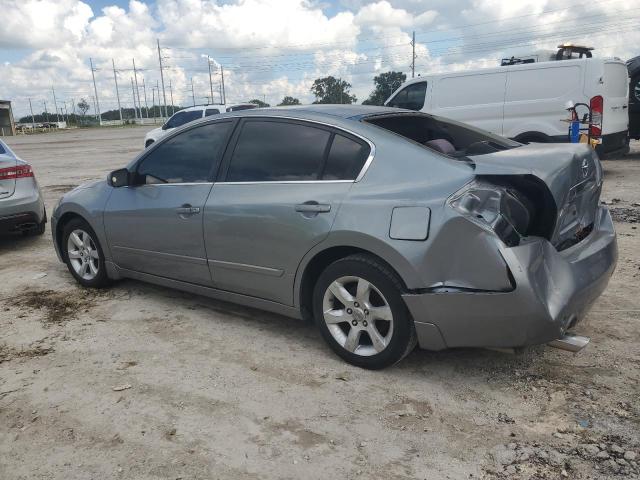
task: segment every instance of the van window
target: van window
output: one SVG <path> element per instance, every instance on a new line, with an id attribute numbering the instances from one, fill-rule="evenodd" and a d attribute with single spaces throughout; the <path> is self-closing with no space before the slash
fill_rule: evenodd
<path id="1" fill-rule="evenodd" d="M 443 108 L 485 104 L 500 103 L 504 102 L 505 85 L 506 73 L 494 73 L 492 74 L 484 74 L 453 76 L 440 79 L 436 87 L 434 98 L 438 107 Z"/>
<path id="2" fill-rule="evenodd" d="M 508 76 L 506 98 L 506 102 L 517 101 L 552 99 L 570 96 L 568 95 L 575 91 L 575 98 L 581 98 L 582 83 L 581 78 L 581 70 L 580 66 L 575 65 L 571 66 L 560 66 L 548 68 L 539 68 L 516 71 L 509 71 Z"/>
<path id="3" fill-rule="evenodd" d="M 606 96 L 615 98 L 626 97 L 629 79 L 628 78 L 628 71 L 626 65 L 618 63 L 605 63 L 604 87 Z"/>
<path id="4" fill-rule="evenodd" d="M 403 108 L 418 111 L 424 107 L 427 86 L 427 82 L 418 82 L 409 85 L 397 93 L 387 104 L 387 106 L 399 108 Z"/>

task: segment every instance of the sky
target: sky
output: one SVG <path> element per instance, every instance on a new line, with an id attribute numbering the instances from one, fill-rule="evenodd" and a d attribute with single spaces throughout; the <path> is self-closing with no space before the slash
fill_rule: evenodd
<path id="1" fill-rule="evenodd" d="M 185 106 L 210 102 L 209 62 L 212 68 L 213 102 L 220 102 L 220 73 L 223 68 L 227 103 L 237 103 L 257 98 L 276 105 L 285 96 L 293 96 L 308 104 L 315 99 L 309 89 L 315 78 L 331 75 L 350 82 L 360 104 L 373 90 L 373 77 L 391 69 L 411 76 L 412 32 L 416 35 L 415 75 L 446 71 L 498 66 L 500 59 L 545 50 L 555 50 L 558 43 L 569 42 L 595 47 L 594 56 L 615 56 L 625 59 L 640 55 L 640 0 L 355 0 L 0 0 L 0 99 L 12 100 L 15 117 L 28 114 L 30 98 L 35 112 L 54 111 L 53 91 L 60 110 L 69 110 L 84 97 L 94 108 L 95 99 L 90 62 L 92 58 L 100 111 L 118 108 L 113 65 L 122 107 L 133 107 L 133 58 L 136 62 L 138 87 L 142 104 L 157 100 L 160 75 L 157 42 L 160 42 L 167 102 Z"/>

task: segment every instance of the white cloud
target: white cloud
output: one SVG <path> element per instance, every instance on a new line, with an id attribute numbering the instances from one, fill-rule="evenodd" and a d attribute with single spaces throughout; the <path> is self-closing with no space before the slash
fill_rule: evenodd
<path id="1" fill-rule="evenodd" d="M 634 24 L 635 9 L 625 0 L 595 0 L 576 8 L 574 0 L 457 0 L 333 0 L 196 0 L 131 0 L 127 7 L 109 6 L 100 10 L 90 8 L 91 0 L 0 0 L 0 12 L 4 12 L 0 34 L 0 51 L 12 53 L 6 58 L 0 57 L 0 98 L 12 99 L 17 116 L 25 114 L 30 96 L 40 106 L 45 99 L 52 104 L 51 86 L 56 88 L 57 98 L 68 101 L 94 95 L 89 60 L 93 58 L 102 110 L 115 108 L 116 102 L 111 59 L 115 59 L 122 105 L 132 106 L 131 77 L 132 61 L 135 57 L 140 85 L 144 77 L 149 103 L 159 75 L 156 37 L 162 42 L 166 84 L 172 83 L 175 104 L 191 104 L 191 77 L 197 103 L 202 103 L 210 94 L 206 55 L 214 57 L 213 90 L 217 101 L 220 63 L 225 67 L 227 98 L 233 102 L 265 97 L 269 103 L 276 104 L 287 94 L 305 101 L 314 100 L 308 88 L 316 77 L 332 74 L 351 82 L 360 101 L 371 92 L 373 75 L 393 69 L 408 73 L 411 60 L 411 31 L 416 30 L 417 73 L 492 66 L 502 57 L 543 48 L 553 49 L 561 41 L 585 42 L 596 47 L 595 55 L 617 55 L 626 59 L 639 53 L 640 33 Z"/>

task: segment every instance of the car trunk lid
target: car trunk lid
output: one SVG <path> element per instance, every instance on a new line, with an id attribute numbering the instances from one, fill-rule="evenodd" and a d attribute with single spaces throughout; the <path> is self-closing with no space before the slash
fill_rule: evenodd
<path id="1" fill-rule="evenodd" d="M 586 145 L 576 144 L 530 144 L 521 147 L 494 153 L 468 157 L 475 163 L 476 175 L 483 176 L 516 176 L 533 175 L 544 183 L 553 197 L 556 207 L 555 223 L 552 234 L 549 239 L 558 250 L 562 250 L 576 243 L 589 233 L 594 224 L 602 186 L 602 169 L 598 158 L 594 151 Z M 530 198 L 535 205 L 537 199 Z"/>

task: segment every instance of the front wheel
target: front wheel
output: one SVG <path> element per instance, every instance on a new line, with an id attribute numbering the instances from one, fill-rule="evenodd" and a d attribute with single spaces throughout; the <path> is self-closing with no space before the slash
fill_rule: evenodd
<path id="1" fill-rule="evenodd" d="M 95 233 L 88 223 L 82 219 L 76 218 L 71 220 L 64 226 L 62 244 L 64 259 L 70 272 L 83 287 L 100 288 L 108 285 L 109 280 L 106 274 L 103 251 Z"/>
<path id="2" fill-rule="evenodd" d="M 381 369 L 397 363 L 413 350 L 416 344 L 416 336 L 414 324 L 401 296 L 402 285 L 396 274 L 386 265 L 372 256 L 364 255 L 353 255 L 330 264 L 321 275 L 315 285 L 313 301 L 314 317 L 325 339 L 334 352 L 351 364 L 368 369 Z"/>

